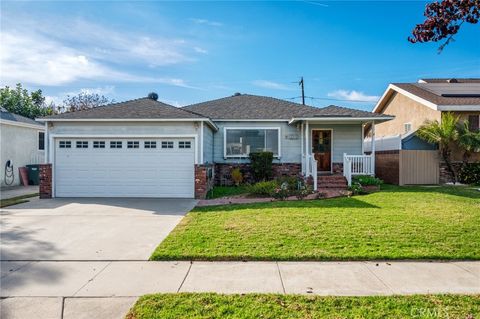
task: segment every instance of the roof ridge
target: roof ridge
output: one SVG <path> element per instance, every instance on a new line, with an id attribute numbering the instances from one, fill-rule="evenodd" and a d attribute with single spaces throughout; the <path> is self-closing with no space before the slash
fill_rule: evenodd
<path id="1" fill-rule="evenodd" d="M 73 113 L 76 113 L 81 112 L 88 111 L 92 109 L 102 108 L 109 107 L 114 107 L 119 105 L 120 104 L 136 101 L 144 99 L 146 99 L 149 97 L 141 97 L 143 98 L 138 98 L 124 101 L 111 103 L 103 105 L 95 106 L 96 107 L 86 108 L 82 109 L 73 111 L 67 111 L 59 114 Z"/>

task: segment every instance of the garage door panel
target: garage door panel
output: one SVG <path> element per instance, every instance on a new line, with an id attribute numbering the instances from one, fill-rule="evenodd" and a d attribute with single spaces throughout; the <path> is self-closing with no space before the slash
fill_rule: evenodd
<path id="1" fill-rule="evenodd" d="M 127 142 L 123 140 L 123 148 L 110 148 L 110 141 L 117 141 L 121 139 L 105 139 L 105 148 L 93 148 L 93 139 L 80 139 L 88 142 L 88 148 L 76 148 L 76 139 L 70 139 L 72 148 L 59 148 L 60 139 L 56 141 L 55 168 L 55 194 L 59 197 L 194 197 L 194 147 L 193 139 L 168 139 L 174 142 L 174 149 L 161 149 L 161 139 L 149 139 L 145 141 L 156 141 L 157 148 L 144 148 L 144 140 L 139 140 L 139 148 L 127 148 Z M 190 141 L 192 148 L 186 149 L 177 148 L 179 141 Z"/>

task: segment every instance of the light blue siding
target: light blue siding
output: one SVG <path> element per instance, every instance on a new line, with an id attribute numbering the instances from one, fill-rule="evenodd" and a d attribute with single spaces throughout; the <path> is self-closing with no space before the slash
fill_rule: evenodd
<path id="1" fill-rule="evenodd" d="M 203 139 L 204 139 L 203 144 L 203 155 L 204 163 L 212 163 L 213 161 L 213 143 L 214 145 L 213 134 L 214 134 L 212 130 L 209 126 L 205 125 L 204 124 L 204 128 Z"/>
<path id="2" fill-rule="evenodd" d="M 224 159 L 224 127 L 247 127 L 251 128 L 260 127 L 265 127 L 280 128 L 280 159 L 275 159 L 274 162 L 279 163 L 301 163 L 301 133 L 297 126 L 292 126 L 285 122 L 250 122 L 215 122 L 219 129 L 214 135 L 214 140 L 213 144 L 214 148 L 214 161 L 217 163 L 240 163 L 249 162 L 249 159 L 232 158 Z"/>
<path id="3" fill-rule="evenodd" d="M 309 140 L 309 149 L 311 149 L 311 131 L 315 129 L 333 129 L 333 162 L 338 163 L 343 163 L 343 153 L 347 153 L 349 155 L 362 155 L 362 145 L 363 141 L 362 130 L 362 124 L 309 124 L 310 131 Z"/>

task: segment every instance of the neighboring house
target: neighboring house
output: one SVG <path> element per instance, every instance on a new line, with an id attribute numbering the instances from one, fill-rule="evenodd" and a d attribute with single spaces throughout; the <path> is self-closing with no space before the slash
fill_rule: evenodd
<path id="1" fill-rule="evenodd" d="M 69 197 L 190 197 L 203 198 L 214 183 L 228 185 L 232 183 L 230 176 L 231 170 L 236 167 L 241 167 L 247 181 L 251 180 L 248 153 L 260 151 L 271 151 L 274 155 L 274 176 L 312 176 L 317 189 L 317 173 L 343 173 L 343 163 L 349 163 L 346 172 L 350 174 L 361 173 L 374 174 L 372 157 L 363 153 L 363 128 L 366 123 L 380 123 L 393 118 L 389 116 L 335 106 L 320 108 L 311 107 L 268 97 L 240 94 L 233 96 L 178 108 L 147 98 L 143 98 L 81 111 L 50 116 L 40 120 L 48 123 L 47 139 L 48 163 L 52 164 L 52 187 L 45 189 L 46 196 Z M 357 164 L 352 172 L 353 160 Z"/>
<path id="2" fill-rule="evenodd" d="M 18 168 L 30 164 L 34 164 L 43 163 L 45 158 L 44 149 L 45 126 L 42 124 L 31 119 L 15 114 L 9 112 L 3 108 L 0 109 L 0 133 L 1 137 L 0 148 L 0 164 L 2 165 L 0 170 L 1 186 L 15 186 L 20 184 L 20 181 Z M 11 166 L 6 167 L 8 160 Z"/>
<path id="3" fill-rule="evenodd" d="M 441 121 L 443 112 L 452 112 L 459 117 L 462 124 L 467 119 L 471 130 L 479 131 L 480 113 L 480 79 L 423 79 L 415 83 L 391 83 L 373 110 L 373 113 L 394 115 L 396 119 L 377 125 L 375 129 L 377 158 L 376 164 L 377 175 L 389 182 L 401 184 L 428 184 L 449 182 L 451 178 L 444 163 L 438 158 L 437 146 L 427 143 L 416 136 L 417 129 L 427 121 Z M 459 166 L 462 160 L 463 153 L 456 145 L 452 145 L 452 155 L 455 165 Z M 480 160 L 480 153 L 474 153 L 469 160 L 473 162 Z M 366 139 L 366 152 L 371 148 L 371 141 Z M 406 162 L 402 161 L 402 156 L 407 157 Z"/>

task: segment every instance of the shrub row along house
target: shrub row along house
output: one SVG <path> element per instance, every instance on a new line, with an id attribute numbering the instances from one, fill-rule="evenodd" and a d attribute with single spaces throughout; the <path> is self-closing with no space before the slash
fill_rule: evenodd
<path id="1" fill-rule="evenodd" d="M 314 188 L 322 187 L 322 174 L 337 174 L 344 181 L 342 174 L 374 174 L 374 156 L 364 154 L 363 144 L 365 124 L 372 126 L 394 118 L 391 116 L 335 106 L 317 108 L 268 97 L 242 94 L 179 108 L 148 98 L 143 98 L 80 111 L 55 115 L 39 119 L 46 123 L 47 164 L 41 167 L 41 197 L 167 197 L 204 198 L 211 187 L 215 184 L 227 185 L 232 183 L 231 172 L 236 167 L 241 168 L 247 182 L 251 179 L 248 155 L 253 152 L 268 151 L 274 154 L 274 176 L 296 176 L 300 174 L 313 177 Z"/>
<path id="2" fill-rule="evenodd" d="M 427 122 L 437 121 L 441 123 L 446 113 L 450 113 L 459 120 L 459 126 L 463 126 L 464 122 L 468 121 L 469 130 L 473 132 L 479 132 L 480 112 L 480 79 L 422 79 L 415 83 L 391 83 L 372 111 L 378 114 L 387 114 L 395 116 L 393 120 L 377 125 L 375 129 L 376 135 L 375 147 L 376 151 L 376 175 L 386 182 L 403 185 L 408 184 L 432 184 L 452 182 L 452 175 L 447 168 L 446 164 L 439 155 L 438 145 L 426 142 L 417 135 L 418 129 Z M 456 143 L 451 143 L 451 158 L 454 168 L 458 171 L 462 163 L 464 152 Z M 480 154 L 478 150 L 470 155 L 468 162 L 480 162 Z M 365 150 L 371 151 L 371 140 L 367 138 Z"/>

